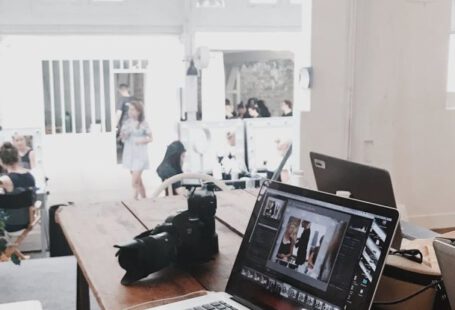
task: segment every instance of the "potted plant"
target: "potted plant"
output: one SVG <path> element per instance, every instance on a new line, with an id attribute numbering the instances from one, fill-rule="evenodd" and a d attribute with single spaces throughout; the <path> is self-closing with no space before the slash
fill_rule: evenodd
<path id="1" fill-rule="evenodd" d="M 7 234 L 5 230 L 5 226 L 7 217 L 7 215 L 4 211 L 0 209 L 0 262 L 4 261 L 8 261 L 11 257 L 11 260 L 14 264 L 18 265 L 20 264 L 20 260 L 16 253 L 7 253 L 12 250 L 13 252 L 14 248 L 10 246 L 8 241 Z M 9 255 L 6 254 L 11 254 Z"/>

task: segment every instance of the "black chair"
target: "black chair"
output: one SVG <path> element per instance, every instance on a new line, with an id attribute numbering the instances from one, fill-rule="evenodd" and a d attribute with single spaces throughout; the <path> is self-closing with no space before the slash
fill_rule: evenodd
<path id="1" fill-rule="evenodd" d="M 0 208 L 6 213 L 7 217 L 5 228 L 8 240 L 8 246 L 3 257 L 0 257 L 0 260 L 9 260 L 14 253 L 22 259 L 29 258 L 18 250 L 19 245 L 24 241 L 28 234 L 40 220 L 39 208 L 41 207 L 41 202 L 36 200 L 35 189 L 33 188 L 26 189 L 20 189 L 12 193 L 0 194 Z M 11 233 L 21 232 L 17 236 L 13 237 Z"/>

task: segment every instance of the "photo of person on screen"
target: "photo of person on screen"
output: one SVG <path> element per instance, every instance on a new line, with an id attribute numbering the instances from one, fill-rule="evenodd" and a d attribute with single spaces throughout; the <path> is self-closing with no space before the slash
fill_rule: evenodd
<path id="1" fill-rule="evenodd" d="M 298 250 L 297 251 L 296 265 L 303 265 L 306 261 L 307 251 L 311 233 L 311 223 L 305 220 L 303 220 L 301 226 L 302 224 L 303 231 L 300 236 L 295 246 Z"/>
<path id="2" fill-rule="evenodd" d="M 276 205 L 275 201 L 271 200 L 269 200 L 266 207 L 265 211 L 265 215 L 269 217 L 272 217 L 276 212 Z"/>
<path id="3" fill-rule="evenodd" d="M 319 251 L 323 242 L 324 238 L 324 236 L 321 236 L 320 240 L 318 245 L 312 249 L 310 251 L 308 258 L 308 267 L 309 269 L 313 269 L 319 253 Z"/>
<path id="4" fill-rule="evenodd" d="M 292 255 L 292 253 L 295 243 L 297 228 L 297 227 L 293 222 L 289 221 L 286 231 L 283 237 L 280 245 L 278 250 L 277 257 L 282 260 L 288 261 Z"/>
<path id="5" fill-rule="evenodd" d="M 281 215 L 285 205 L 285 201 L 277 199 L 271 198 L 269 198 L 266 203 L 263 213 L 264 217 L 274 220 L 279 220 L 281 219 Z M 297 236 L 298 228 L 300 225 L 300 220 L 296 225 L 296 229 L 295 233 Z"/>

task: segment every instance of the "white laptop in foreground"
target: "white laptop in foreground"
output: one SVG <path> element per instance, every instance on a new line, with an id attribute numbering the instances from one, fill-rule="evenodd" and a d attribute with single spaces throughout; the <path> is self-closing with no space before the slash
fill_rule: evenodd
<path id="1" fill-rule="evenodd" d="M 360 310 L 370 308 L 385 261 L 399 219 L 398 210 L 361 201 L 349 199 L 274 182 L 266 182 L 259 194 L 226 288 L 226 293 L 210 292 L 206 295 L 149 309 L 158 310 L 177 310 L 194 309 L 199 310 L 222 309 L 278 309 L 283 310 L 306 309 L 331 310 L 350 309 Z"/>

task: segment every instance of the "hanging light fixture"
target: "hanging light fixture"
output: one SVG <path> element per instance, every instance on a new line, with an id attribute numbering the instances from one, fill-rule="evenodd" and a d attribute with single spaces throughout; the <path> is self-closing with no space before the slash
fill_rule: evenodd
<path id="1" fill-rule="evenodd" d="M 197 76 L 198 74 L 198 72 L 193 60 L 190 61 L 190 66 L 188 67 L 186 75 L 189 76 Z"/>

